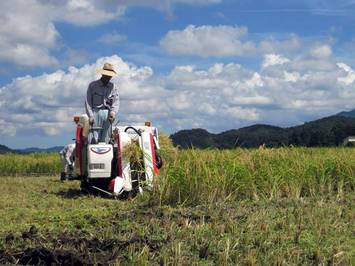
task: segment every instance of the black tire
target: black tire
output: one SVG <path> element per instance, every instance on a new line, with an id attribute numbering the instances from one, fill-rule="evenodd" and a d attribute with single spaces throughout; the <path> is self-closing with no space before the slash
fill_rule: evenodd
<path id="1" fill-rule="evenodd" d="M 61 172 L 60 177 L 60 181 L 62 181 L 62 182 L 66 180 L 66 173 L 65 172 Z"/>
<path id="2" fill-rule="evenodd" d="M 156 165 L 158 169 L 161 169 L 163 165 L 163 161 L 161 156 L 160 155 L 156 153 Z"/>
<path id="3" fill-rule="evenodd" d="M 88 180 L 82 180 L 80 186 L 81 192 L 86 194 L 90 194 L 92 191 L 91 185 L 86 181 Z"/>

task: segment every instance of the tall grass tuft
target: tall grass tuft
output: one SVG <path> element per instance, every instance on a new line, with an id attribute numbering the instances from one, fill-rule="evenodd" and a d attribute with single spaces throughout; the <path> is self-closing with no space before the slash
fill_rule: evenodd
<path id="1" fill-rule="evenodd" d="M 204 204 L 244 199 L 278 199 L 285 198 L 298 199 L 311 196 L 337 195 L 341 198 L 346 191 L 354 191 L 355 183 L 355 150 L 346 148 L 281 148 L 275 149 L 249 150 L 245 149 L 227 150 L 198 150 L 194 149 L 177 151 L 172 158 L 166 162 L 162 173 L 159 178 L 159 198 L 162 204 L 185 204 L 189 205 Z"/>

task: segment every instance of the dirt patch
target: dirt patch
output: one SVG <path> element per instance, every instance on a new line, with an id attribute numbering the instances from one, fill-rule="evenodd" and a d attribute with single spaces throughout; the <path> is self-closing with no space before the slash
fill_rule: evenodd
<path id="1" fill-rule="evenodd" d="M 16 251 L 12 252 L 6 251 L 0 251 L 0 264 L 7 264 L 32 265 L 90 265 L 94 265 L 94 263 L 90 261 L 86 260 L 79 255 L 73 253 L 69 251 L 59 250 L 50 250 L 41 246 L 40 248 L 28 248 L 22 251 Z"/>
<path id="2" fill-rule="evenodd" d="M 8 249 L 0 250 L 0 264 L 36 265 L 107 265 L 116 261 L 124 258 L 128 248 L 140 250 L 144 247 L 148 247 L 150 255 L 153 255 L 159 251 L 163 245 L 167 243 L 167 240 L 156 240 L 145 237 L 133 237 L 127 240 L 115 239 L 81 238 L 74 235 L 63 234 L 55 238 L 52 236 L 38 236 L 34 233 L 35 229 L 30 230 L 23 233 L 28 234 L 32 231 L 30 238 L 26 237 L 35 247 L 27 247 L 23 249 Z M 6 236 L 8 242 L 11 242 L 24 236 L 17 237 L 11 233 Z"/>

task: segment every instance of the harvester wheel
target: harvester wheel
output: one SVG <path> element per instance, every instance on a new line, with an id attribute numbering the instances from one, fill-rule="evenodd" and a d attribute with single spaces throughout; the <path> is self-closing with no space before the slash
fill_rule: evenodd
<path id="1" fill-rule="evenodd" d="M 66 173 L 65 172 L 61 172 L 60 179 L 60 181 L 65 181 L 66 179 Z"/>
<path id="2" fill-rule="evenodd" d="M 82 180 L 81 183 L 80 188 L 82 193 L 91 193 L 92 189 L 90 185 L 87 181 L 88 180 Z"/>
<path id="3" fill-rule="evenodd" d="M 158 169 L 161 169 L 163 165 L 163 161 L 161 156 L 160 155 L 156 153 L 156 165 Z"/>

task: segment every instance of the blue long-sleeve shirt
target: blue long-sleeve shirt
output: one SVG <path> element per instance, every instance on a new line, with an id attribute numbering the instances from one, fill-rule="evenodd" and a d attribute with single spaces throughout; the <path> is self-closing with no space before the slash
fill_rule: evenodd
<path id="1" fill-rule="evenodd" d="M 109 109 L 110 115 L 115 117 L 117 115 L 119 108 L 119 93 L 117 88 L 114 88 L 114 83 L 110 82 L 105 86 L 100 79 L 90 83 L 87 90 L 87 95 L 85 105 L 87 115 L 91 118 L 93 117 L 93 111 L 99 109 Z"/>

